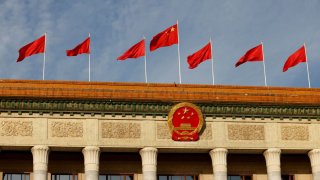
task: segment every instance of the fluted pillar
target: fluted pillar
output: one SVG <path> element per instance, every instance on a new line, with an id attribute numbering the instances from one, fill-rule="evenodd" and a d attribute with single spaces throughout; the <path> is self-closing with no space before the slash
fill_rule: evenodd
<path id="1" fill-rule="evenodd" d="M 31 150 L 33 158 L 33 180 L 47 180 L 48 162 L 49 151 L 49 147 L 47 146 L 42 145 L 38 145 L 33 147 L 32 146 Z"/>
<path id="2" fill-rule="evenodd" d="M 209 153 L 211 157 L 212 161 L 213 170 L 213 174 L 214 180 L 227 180 L 227 156 L 228 150 L 224 148 L 216 148 L 212 150 Z"/>
<path id="3" fill-rule="evenodd" d="M 139 151 L 142 161 L 143 180 L 157 180 L 157 154 L 158 150 L 156 148 L 150 147 L 146 147 L 142 149 Z"/>
<path id="4" fill-rule="evenodd" d="M 265 158 L 266 162 L 268 178 L 268 180 L 281 180 L 281 173 L 280 162 L 280 158 L 281 150 L 277 148 L 271 148 L 266 150 L 265 150 L 263 154 Z"/>
<path id="5" fill-rule="evenodd" d="M 84 148 L 83 148 L 82 152 L 84 157 L 85 175 L 85 180 L 98 180 L 99 178 L 99 162 L 100 152 L 100 148 L 95 146 L 88 146 Z"/>
<path id="6" fill-rule="evenodd" d="M 320 180 L 320 149 L 314 149 L 310 151 L 309 151 L 308 155 L 310 159 L 312 169 L 313 179 L 314 180 Z"/>

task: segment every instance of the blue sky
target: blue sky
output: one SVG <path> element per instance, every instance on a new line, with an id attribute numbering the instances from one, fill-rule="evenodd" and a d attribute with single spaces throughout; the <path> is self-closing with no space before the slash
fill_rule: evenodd
<path id="1" fill-rule="evenodd" d="M 47 46 L 45 79 L 54 80 L 65 80 L 88 81 L 88 55 L 82 55 L 68 58 L 65 54 L 65 49 L 71 49 L 81 42 L 91 33 L 91 80 L 105 82 L 144 82 L 144 58 L 121 61 L 115 61 L 123 52 L 146 36 L 147 48 L 152 37 L 161 31 L 179 21 L 182 84 L 212 84 L 211 69 L 211 61 L 206 61 L 193 70 L 188 69 L 187 56 L 202 48 L 212 37 L 215 84 L 226 85 L 237 85 L 264 86 L 263 66 L 261 62 L 246 63 L 235 69 L 234 64 L 247 50 L 257 45 L 262 41 L 264 46 L 267 81 L 269 86 L 302 87 L 308 87 L 306 66 L 304 62 L 283 73 L 282 68 L 284 63 L 290 54 L 306 43 L 311 83 L 311 87 L 320 87 L 320 0 L 270 0 L 266 1 L 248 0 L 160 0 L 128 0 L 124 1 L 114 0 L 24 0 L 2 0 L 0 4 L 0 79 L 42 79 L 42 68 L 43 54 L 32 56 L 19 63 L 16 63 L 19 48 L 47 32 Z M 177 45 L 159 49 L 151 53 L 147 50 L 147 62 L 148 82 L 153 83 L 179 83 L 178 72 Z"/>

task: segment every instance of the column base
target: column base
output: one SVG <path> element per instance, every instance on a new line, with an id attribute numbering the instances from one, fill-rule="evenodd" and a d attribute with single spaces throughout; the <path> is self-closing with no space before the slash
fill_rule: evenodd
<path id="1" fill-rule="evenodd" d="M 33 173 L 33 180 L 47 180 L 47 171 L 45 170 L 34 170 Z"/>
<path id="2" fill-rule="evenodd" d="M 282 180 L 281 176 L 281 172 L 279 171 L 274 171 L 272 172 L 268 172 L 268 180 Z"/>
<path id="3" fill-rule="evenodd" d="M 214 180 L 227 180 L 227 173 L 225 172 L 214 172 L 214 176 L 213 174 L 214 178 Z"/>
<path id="4" fill-rule="evenodd" d="M 98 180 L 99 178 L 99 172 L 97 171 L 91 170 L 93 171 L 88 170 L 90 171 L 85 171 L 85 180 Z"/>
<path id="5" fill-rule="evenodd" d="M 157 176 L 156 172 L 152 171 L 144 171 L 143 174 L 143 179 L 146 180 L 157 180 Z"/>
<path id="6" fill-rule="evenodd" d="M 313 180 L 320 180 L 320 172 L 314 172 L 313 175 Z"/>

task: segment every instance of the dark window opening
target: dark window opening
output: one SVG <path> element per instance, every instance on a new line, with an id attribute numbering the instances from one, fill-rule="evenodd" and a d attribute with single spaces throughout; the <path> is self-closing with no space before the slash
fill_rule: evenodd
<path id="1" fill-rule="evenodd" d="M 51 176 L 51 180 L 78 180 L 78 175 L 70 174 L 52 174 Z"/>
<path id="2" fill-rule="evenodd" d="M 99 180 L 133 180 L 133 175 L 99 175 Z"/>
<path id="3" fill-rule="evenodd" d="M 227 180 L 252 180 L 252 176 L 248 175 L 228 175 Z"/>
<path id="4" fill-rule="evenodd" d="M 198 176 L 194 175 L 158 175 L 158 180 L 198 180 Z"/>
<path id="5" fill-rule="evenodd" d="M 30 180 L 30 174 L 26 173 L 4 173 L 3 176 L 3 180 Z"/>

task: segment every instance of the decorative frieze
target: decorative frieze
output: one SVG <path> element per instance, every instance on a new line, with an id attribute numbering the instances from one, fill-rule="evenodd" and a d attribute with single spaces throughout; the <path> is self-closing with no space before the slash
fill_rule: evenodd
<path id="1" fill-rule="evenodd" d="M 167 123 L 157 123 L 157 139 L 171 139 L 171 134 Z"/>
<path id="2" fill-rule="evenodd" d="M 304 125 L 282 125 L 281 128 L 281 136 L 282 140 L 291 140 L 304 141 L 308 141 L 309 139 L 309 133 L 308 126 Z"/>
<path id="3" fill-rule="evenodd" d="M 33 130 L 33 126 L 32 121 L 16 120 L 4 120 L 2 121 L 1 122 L 1 126 L 0 133 L 1 131 L 1 136 L 32 136 Z"/>
<path id="4" fill-rule="evenodd" d="M 200 139 L 203 140 L 212 140 L 212 129 L 211 125 L 208 125 L 207 123 L 207 127 L 206 125 L 202 134 L 200 134 Z"/>
<path id="5" fill-rule="evenodd" d="M 51 122 L 51 136 L 54 137 L 83 137 L 83 123 L 81 122 L 66 122 L 55 121 Z"/>
<path id="6" fill-rule="evenodd" d="M 265 134 L 264 125 L 248 125 L 234 124 L 230 124 L 227 126 L 228 130 L 228 139 L 231 140 L 264 140 L 265 138 Z"/>
<path id="7" fill-rule="evenodd" d="M 50 100 L 46 101 L 42 100 L 24 100 L 22 99 L 18 100 L 2 99 L 0 102 L 0 109 L 11 111 L 24 111 L 29 112 L 33 111 L 38 112 L 50 112 L 55 111 L 68 112 L 87 112 L 106 113 L 104 112 L 113 113 L 118 113 L 120 112 L 126 114 L 149 114 L 166 116 L 173 104 L 171 103 L 138 102 L 122 102 L 98 101 L 86 101 L 74 100 L 70 101 L 66 100 Z M 277 117 L 310 118 L 317 119 L 320 115 L 320 108 L 316 106 L 305 107 L 303 106 L 293 106 L 287 107 L 282 105 L 278 106 L 258 105 L 260 106 L 253 105 L 237 104 L 239 105 L 217 104 L 197 104 L 200 108 L 203 114 L 209 116 L 245 116 L 256 117 L 254 116 L 263 117 Z"/>
<path id="8" fill-rule="evenodd" d="M 139 123 L 135 123 L 129 122 L 131 123 L 115 122 L 102 122 L 101 125 L 102 138 L 126 138 L 135 139 L 140 138 L 141 134 L 141 126 Z"/>

